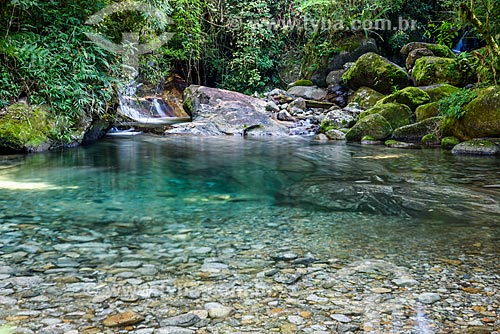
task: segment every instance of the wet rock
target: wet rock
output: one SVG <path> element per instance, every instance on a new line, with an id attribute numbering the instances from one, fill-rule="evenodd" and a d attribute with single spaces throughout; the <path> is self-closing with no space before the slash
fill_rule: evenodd
<path id="1" fill-rule="evenodd" d="M 325 98 L 327 94 L 326 90 L 313 86 L 309 87 L 303 86 L 297 86 L 290 88 L 287 92 L 288 94 L 293 96 L 298 97 L 309 100 L 321 100 Z"/>
<path id="2" fill-rule="evenodd" d="M 457 145 L 452 149 L 452 153 L 456 155 L 482 155 L 491 156 L 500 155 L 500 143 L 498 144 L 492 141 L 486 140 L 472 140 L 470 141 L 464 142 Z"/>
<path id="3" fill-rule="evenodd" d="M 398 286 L 403 287 L 409 287 L 414 286 L 419 284 L 417 280 L 407 277 L 403 277 L 395 279 L 392 282 Z"/>
<path id="4" fill-rule="evenodd" d="M 197 323 L 201 320 L 196 314 L 189 313 L 185 314 L 184 314 L 165 319 L 161 321 L 160 322 L 161 326 L 171 326 L 184 327 L 188 327 L 192 326 Z"/>
<path id="5" fill-rule="evenodd" d="M 167 327 L 166 327 L 158 329 L 157 334 L 193 334 L 196 333 L 192 330 L 186 328 L 171 326 Z"/>
<path id="6" fill-rule="evenodd" d="M 440 300 L 441 298 L 440 294 L 436 293 L 423 293 L 418 296 L 418 301 L 424 304 L 432 304 Z"/>
<path id="7" fill-rule="evenodd" d="M 331 318 L 336 321 L 343 323 L 348 323 L 352 321 L 353 320 L 349 317 L 345 315 L 341 314 L 331 314 L 330 317 Z"/>
<path id="8" fill-rule="evenodd" d="M 222 304 L 214 302 L 210 302 L 212 303 L 206 303 L 205 305 L 205 309 L 208 313 L 208 316 L 213 319 L 224 319 L 228 317 L 231 313 L 232 312 L 232 308 L 224 306 Z"/>
<path id="9" fill-rule="evenodd" d="M 104 320 L 102 322 L 103 325 L 107 327 L 117 327 L 122 326 L 133 325 L 143 321 L 144 317 L 140 315 L 133 311 L 129 310 L 119 314 L 109 316 Z"/>
<path id="10" fill-rule="evenodd" d="M 342 141 L 346 139 L 346 137 L 345 133 L 339 130 L 333 129 L 328 131 L 324 134 L 331 140 L 335 140 Z"/>

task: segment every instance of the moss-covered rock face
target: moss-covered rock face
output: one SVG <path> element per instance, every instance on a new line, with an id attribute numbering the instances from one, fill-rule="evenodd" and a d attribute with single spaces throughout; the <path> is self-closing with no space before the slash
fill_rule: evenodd
<path id="1" fill-rule="evenodd" d="M 313 82 L 311 80 L 307 80 L 303 79 L 304 80 L 298 80 L 288 85 L 288 88 L 299 86 L 304 86 L 308 87 L 309 86 L 313 86 Z"/>
<path id="2" fill-rule="evenodd" d="M 428 43 L 420 42 L 412 42 L 404 46 L 401 50 L 401 55 L 407 56 L 413 51 L 417 49 L 427 49 L 431 51 L 435 56 L 440 57 L 454 58 L 455 56 L 452 50 L 448 47 L 443 45 L 437 44 Z"/>
<path id="3" fill-rule="evenodd" d="M 465 113 L 459 120 L 447 119 L 444 124 L 443 132 L 447 135 L 454 136 L 462 140 L 468 140 L 473 138 L 496 137 L 500 137 L 500 86 L 492 86 L 479 91 L 477 97 L 464 107 Z"/>
<path id="4" fill-rule="evenodd" d="M 51 141 L 49 137 L 54 124 L 47 111 L 41 107 L 31 107 L 22 103 L 18 103 L 8 107 L 6 114 L 0 117 L 0 150 L 9 150 L 23 152 L 36 152 L 48 150 L 51 145 Z"/>
<path id="5" fill-rule="evenodd" d="M 459 88 L 456 87 L 448 84 L 438 84 L 429 86 L 424 86 L 418 87 L 422 90 L 426 92 L 429 96 L 431 100 L 431 102 L 436 102 L 448 96 L 449 96 L 458 90 Z"/>
<path id="6" fill-rule="evenodd" d="M 457 145 L 452 149 L 452 153 L 458 155 L 489 155 L 491 156 L 496 155 L 500 155 L 500 146 L 493 141 L 485 140 L 472 140 L 470 141 L 464 142 Z"/>
<path id="7" fill-rule="evenodd" d="M 362 119 L 370 115 L 379 114 L 384 117 L 394 130 L 395 129 L 407 125 L 411 124 L 412 118 L 412 112 L 408 106 L 396 103 L 389 103 L 387 104 L 381 104 L 376 106 L 361 113 L 359 117 Z"/>
<path id="8" fill-rule="evenodd" d="M 378 92 L 368 87 L 361 87 L 353 94 L 352 94 L 349 100 L 350 103 L 353 102 L 358 104 L 361 108 L 366 109 L 372 108 L 378 101 L 385 97 L 385 95 Z"/>
<path id="9" fill-rule="evenodd" d="M 416 110 L 416 118 L 417 122 L 419 122 L 429 118 L 435 117 L 439 115 L 440 111 L 438 106 L 438 102 L 433 102 L 418 107 Z"/>
<path id="10" fill-rule="evenodd" d="M 371 136 L 375 140 L 382 140 L 386 138 L 390 135 L 392 131 L 392 127 L 384 117 L 379 114 L 372 114 L 374 115 L 369 115 L 358 121 L 354 127 L 349 130 L 346 134 L 346 139 L 349 141 L 360 141 L 363 137 L 367 136 Z"/>
<path id="11" fill-rule="evenodd" d="M 360 57 L 352 67 L 343 75 L 342 79 L 344 83 L 354 90 L 356 90 L 364 86 L 369 87 L 383 94 L 388 94 L 392 92 L 394 88 L 401 89 L 408 86 L 409 80 L 408 75 L 404 69 L 384 58 L 374 53 L 367 53 Z"/>
<path id="12" fill-rule="evenodd" d="M 419 106 L 429 102 L 430 98 L 428 94 L 422 90 L 418 88 L 414 87 L 407 87 L 403 89 L 393 93 L 377 102 L 377 104 L 397 103 L 405 105 L 409 107 L 413 112 Z"/>
<path id="13" fill-rule="evenodd" d="M 412 74 L 416 86 L 425 86 L 443 83 L 461 87 L 468 83 L 468 74 L 460 70 L 459 64 L 455 59 L 440 57 L 422 57 L 416 61 Z"/>
<path id="14" fill-rule="evenodd" d="M 417 123 L 401 127 L 395 130 L 392 135 L 393 139 L 400 141 L 409 142 L 420 142 L 425 135 L 435 133 L 439 133 L 443 122 L 443 117 L 433 117 Z"/>

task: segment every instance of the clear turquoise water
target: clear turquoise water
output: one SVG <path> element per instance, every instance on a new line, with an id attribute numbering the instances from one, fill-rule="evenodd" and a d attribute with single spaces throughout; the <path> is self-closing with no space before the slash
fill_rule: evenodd
<path id="1" fill-rule="evenodd" d="M 362 258 L 370 255 L 389 254 L 395 258 L 410 259 L 421 253 L 431 253 L 435 256 L 452 257 L 476 249 L 474 244 L 481 243 L 481 251 L 486 256 L 497 257 L 500 234 L 500 159 L 493 158 L 454 157 L 449 152 L 438 150 L 418 150 L 412 151 L 331 143 L 320 143 L 299 139 L 187 138 L 144 137 L 128 139 L 109 139 L 92 146 L 55 153 L 0 158 L 0 220 L 3 230 L 18 224 L 32 224 L 39 228 L 38 241 L 57 239 L 65 235 L 97 235 L 113 239 L 115 243 L 147 242 L 149 236 L 176 233 L 186 228 L 194 233 L 193 246 L 216 245 L 221 242 L 232 242 L 246 248 L 260 243 L 270 248 L 270 252 L 291 248 L 303 254 L 310 253 L 319 258 L 332 256 Z"/>
<path id="2" fill-rule="evenodd" d="M 0 305 L 0 326 L 10 316 L 43 309 L 37 320 L 29 318 L 19 324 L 37 331 L 44 326 L 37 321 L 43 317 L 64 318 L 64 313 L 97 309 L 91 320 L 77 319 L 72 328 L 98 326 L 107 313 L 121 307 L 123 298 L 143 314 L 162 314 L 164 305 L 174 306 L 175 314 L 202 307 L 204 302 L 216 300 L 234 304 L 240 314 L 254 314 L 263 319 L 261 324 L 233 328 L 231 323 L 214 323 L 213 333 L 229 333 L 246 329 L 258 333 L 288 323 L 287 316 L 312 307 L 315 313 L 311 323 L 326 324 L 330 318 L 328 310 L 344 303 L 362 311 L 355 323 L 362 325 L 367 323 L 391 333 L 435 333 L 465 332 L 465 328 L 479 324 L 486 315 L 498 327 L 497 313 L 500 270 L 498 258 L 500 254 L 500 160 L 496 158 L 456 157 L 443 150 L 403 150 L 334 143 L 321 143 L 300 139 L 186 138 L 142 137 L 127 139 L 108 139 L 92 146 L 46 154 L 0 157 L 0 269 L 9 271 L 0 275 L 0 303 L 9 303 L 14 306 Z M 282 298 L 272 298 L 289 312 L 278 318 L 270 316 L 269 292 L 282 291 Z M 441 300 L 433 305 L 421 305 L 416 301 L 421 292 L 439 292 Z M 418 284 L 409 288 L 395 286 L 391 279 L 406 275 L 415 278 Z M 192 289 L 203 292 L 200 298 L 186 302 L 181 297 L 185 282 Z M 328 298 L 328 304 L 311 302 L 307 299 L 312 292 Z M 282 261 L 279 254 L 295 254 L 299 262 Z M 143 297 L 150 284 L 159 292 L 153 298 Z M 286 275 L 308 272 L 297 284 Z M 391 294 L 375 292 L 381 286 L 390 287 Z M 236 291 L 249 293 L 244 301 L 240 301 Z M 299 305 L 287 304 L 290 298 L 300 298 Z M 64 284 L 59 280 L 69 278 L 80 282 Z M 32 278 L 37 286 L 23 286 Z M 146 326 L 157 327 L 156 321 L 148 321 Z M 148 308 L 152 300 L 158 301 L 152 310 Z"/>

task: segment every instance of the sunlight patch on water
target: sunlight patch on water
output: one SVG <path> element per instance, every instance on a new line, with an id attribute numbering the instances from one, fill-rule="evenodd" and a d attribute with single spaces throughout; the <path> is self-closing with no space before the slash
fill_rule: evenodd
<path id="1" fill-rule="evenodd" d="M 63 187 L 44 182 L 17 181 L 13 180 L 9 180 L 2 177 L 0 180 L 0 189 L 11 190 L 21 191 L 22 190 L 33 190 L 42 191 L 51 190 L 72 189 L 78 189 L 78 186 L 69 186 Z"/>
<path id="2" fill-rule="evenodd" d="M 390 154 L 388 155 L 374 155 L 358 157 L 352 157 L 355 159 L 372 159 L 376 160 L 387 159 L 394 159 L 412 156 L 409 154 Z"/>

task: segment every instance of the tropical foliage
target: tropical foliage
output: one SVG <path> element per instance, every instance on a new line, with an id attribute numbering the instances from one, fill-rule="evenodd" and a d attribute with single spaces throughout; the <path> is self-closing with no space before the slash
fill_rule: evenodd
<path id="1" fill-rule="evenodd" d="M 387 53 L 396 52 L 405 43 L 426 37 L 431 41 L 451 45 L 467 27 L 490 42 L 487 50 L 475 56 L 476 61 L 495 71 L 499 58 L 495 48 L 500 26 L 500 6 L 496 0 L 467 0 L 462 6 L 458 0 L 423 1 L 419 0 L 261 0 L 247 1 L 225 0 L 141 0 L 162 12 L 171 19 L 168 24 L 154 19 L 146 13 L 128 10 L 110 15 L 95 26 L 85 24 L 88 17 L 119 0 L 44 1 L 40 0 L 0 0 L 0 108 L 26 96 L 29 104 L 45 104 L 68 126 L 76 126 L 79 119 L 92 114 L 106 114 L 113 105 L 113 98 L 121 82 L 121 56 L 105 50 L 90 41 L 84 33 L 92 32 L 102 34 L 114 43 L 121 43 L 123 32 L 140 32 L 140 43 L 145 43 L 166 30 L 174 36 L 168 43 L 140 57 L 139 71 L 142 81 L 157 84 L 171 72 L 179 74 L 189 82 L 206 84 L 250 93 L 285 84 L 281 72 L 291 62 L 299 60 L 303 78 L 309 76 L 338 52 L 354 47 L 357 36 L 373 36 Z M 400 18 L 416 21 L 413 30 L 377 30 L 358 23 L 385 20 L 397 23 Z M 348 29 L 357 24 L 356 29 Z"/>

